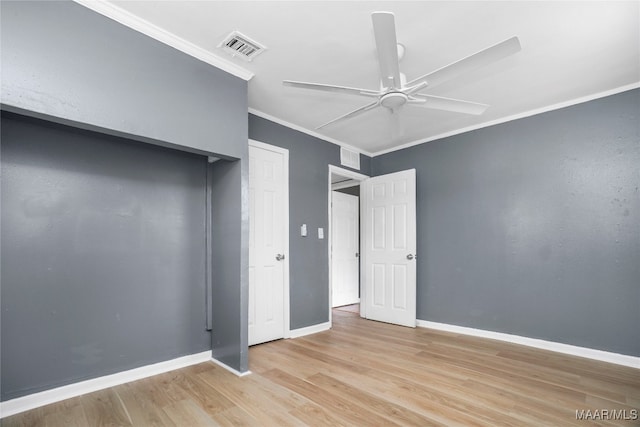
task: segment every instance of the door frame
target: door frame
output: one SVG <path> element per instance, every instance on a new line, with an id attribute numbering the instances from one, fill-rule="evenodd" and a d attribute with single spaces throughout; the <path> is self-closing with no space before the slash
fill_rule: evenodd
<path id="1" fill-rule="evenodd" d="M 365 179 L 370 178 L 369 176 L 333 165 L 328 165 L 328 189 L 327 193 L 328 199 L 328 229 L 326 235 L 327 235 L 328 249 L 328 299 L 327 303 L 328 309 L 329 327 L 332 327 L 332 309 L 331 305 L 332 297 L 332 241 L 331 236 L 332 232 L 332 211 L 331 207 L 332 186 L 331 180 L 332 172 L 349 178 L 360 183 L 362 189 L 362 183 Z M 363 227 L 363 221 L 360 221 L 360 240 L 362 239 Z M 362 213 L 362 199 L 360 196 L 359 205 L 359 209 Z M 360 277 L 362 277 L 362 264 L 361 262 L 360 271 Z M 361 305 L 361 317 L 362 315 L 362 303 Z"/>
<path id="2" fill-rule="evenodd" d="M 283 227 L 284 231 L 283 242 L 283 251 L 285 255 L 283 269 L 283 289 L 283 295 L 284 325 L 283 338 L 290 338 L 290 280 L 289 263 L 290 259 L 289 244 L 289 151 L 290 150 L 251 139 L 248 139 L 248 146 L 274 152 L 283 155 L 284 162 L 283 179 L 284 194 L 283 201 Z"/>

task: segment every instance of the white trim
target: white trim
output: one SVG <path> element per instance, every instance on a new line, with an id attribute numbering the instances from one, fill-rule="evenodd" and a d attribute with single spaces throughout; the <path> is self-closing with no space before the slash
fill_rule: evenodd
<path id="1" fill-rule="evenodd" d="M 536 115 L 556 110 L 602 98 L 635 89 L 640 87 L 640 82 L 636 82 L 631 84 L 623 86 L 610 90 L 582 97 L 567 101 L 501 118 L 440 134 L 424 139 L 417 140 L 391 148 L 375 152 L 369 155 L 374 157 L 414 146 L 433 141 L 483 128 L 492 126 Z"/>
<path id="2" fill-rule="evenodd" d="M 73 0 L 77 3 L 143 34 L 185 53 L 206 63 L 216 67 L 243 80 L 248 81 L 254 76 L 254 73 L 232 62 L 218 56 L 207 50 L 202 48 L 133 14 L 107 1 L 85 0 Z"/>
<path id="3" fill-rule="evenodd" d="M 289 223 L 290 219 L 289 206 L 289 150 L 284 148 L 268 144 L 255 140 L 249 139 L 248 144 L 253 147 L 282 154 L 284 163 L 283 177 L 285 197 L 283 199 L 284 243 L 283 251 L 285 255 L 284 264 L 284 303 L 283 307 L 284 313 L 284 327 L 283 338 L 288 338 L 290 333 L 290 270 Z"/>
<path id="4" fill-rule="evenodd" d="M 342 176 L 349 178 L 356 181 L 362 181 L 370 177 L 366 175 L 355 171 L 342 168 L 342 167 L 331 165 L 329 165 L 329 176 L 332 172 Z"/>
<path id="5" fill-rule="evenodd" d="M 252 372 L 250 371 L 241 372 L 214 358 L 210 358 L 210 361 L 217 365 L 218 366 L 239 377 L 243 377 L 252 374 Z"/>
<path id="6" fill-rule="evenodd" d="M 326 322 L 324 323 L 318 324 L 296 329 L 290 331 L 288 338 L 297 338 L 329 330 L 331 326 L 330 322 Z"/>
<path id="7" fill-rule="evenodd" d="M 248 112 L 254 115 L 281 125 L 306 134 L 322 140 L 359 153 L 372 157 L 371 153 L 362 149 L 333 138 L 328 137 L 319 133 L 294 124 L 282 119 L 273 116 L 253 108 L 248 108 Z"/>
<path id="8" fill-rule="evenodd" d="M 349 180 L 331 184 L 331 188 L 333 191 L 342 189 L 347 188 L 349 188 L 360 185 L 360 181 L 354 180 L 355 179 L 351 179 Z"/>
<path id="9" fill-rule="evenodd" d="M 0 418 L 6 417 L 42 406 L 122 384 L 193 365 L 211 360 L 212 351 L 207 351 L 185 356 L 166 361 L 144 366 L 137 368 L 71 384 L 40 392 L 2 402 L 0 402 Z"/>
<path id="10" fill-rule="evenodd" d="M 640 369 L 640 357 L 619 354 L 610 352 L 577 346 L 521 336 L 454 325 L 421 320 L 417 320 L 417 327 L 427 328 L 467 335 L 503 341 L 556 352 L 621 365 L 630 367 Z"/>
<path id="11" fill-rule="evenodd" d="M 328 302 L 328 307 L 329 329 L 332 324 L 332 255 L 331 251 L 332 245 L 332 241 L 331 237 L 332 233 L 332 210 L 331 206 L 332 202 L 332 197 L 333 185 L 331 181 L 331 175 L 335 173 L 361 183 L 370 177 L 361 173 L 353 171 L 338 166 L 330 165 L 328 167 L 328 217 L 327 232 L 328 254 L 328 293 L 329 297 Z M 362 239 L 364 229 L 362 227 L 363 221 L 360 221 L 361 226 L 359 239 Z M 361 317 L 364 317 L 364 312 L 361 304 Z M 360 277 L 363 277 L 362 270 L 362 262 L 361 265 Z M 359 208 L 362 211 L 361 197 Z M 352 183 L 350 186 L 354 186 Z"/>

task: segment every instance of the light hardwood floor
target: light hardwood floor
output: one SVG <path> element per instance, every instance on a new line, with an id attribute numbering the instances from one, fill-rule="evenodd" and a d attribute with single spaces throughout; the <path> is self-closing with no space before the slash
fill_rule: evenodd
<path id="1" fill-rule="evenodd" d="M 496 341 L 419 328 L 411 329 L 360 319 L 357 313 L 334 309 L 333 330 L 301 338 L 271 342 L 250 348 L 250 368 L 253 374 L 239 378 L 212 363 L 205 363 L 78 397 L 3 419 L 2 426 L 175 426 L 248 425 L 275 426 L 322 425 L 391 426 L 397 425 L 488 426 L 640 425 L 639 419 L 615 420 L 601 411 L 629 418 L 640 408 L 640 370 Z M 601 419 L 576 420 L 576 410 L 591 410 L 591 417 Z"/>

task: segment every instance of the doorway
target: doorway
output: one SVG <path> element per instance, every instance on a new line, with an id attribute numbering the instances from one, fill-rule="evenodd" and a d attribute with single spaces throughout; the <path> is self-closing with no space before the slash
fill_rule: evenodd
<path id="1" fill-rule="evenodd" d="M 360 202 L 359 198 L 361 182 L 365 180 L 368 176 L 330 165 L 329 170 L 328 196 L 329 200 L 329 231 L 328 235 L 329 265 L 329 293 L 330 297 L 329 312 L 330 322 L 332 317 L 332 308 L 337 307 L 356 304 L 360 303 Z"/>
<path id="2" fill-rule="evenodd" d="M 355 180 L 351 184 L 360 186 L 360 265 L 360 302 L 357 308 L 361 317 L 411 327 L 416 327 L 416 173 L 414 169 L 377 176 L 372 178 L 329 165 L 329 229 L 332 230 L 332 212 L 331 206 L 332 182 L 347 186 L 346 178 Z M 329 293 L 331 302 L 333 290 L 333 274 L 332 239 L 329 243 Z M 332 304 L 328 304 L 330 323 L 332 319 Z"/>
<path id="3" fill-rule="evenodd" d="M 360 238 L 359 227 L 359 186 L 332 190 L 332 223 L 330 232 L 332 237 L 332 299 L 331 304 L 332 308 L 359 303 L 359 290 L 360 286 L 359 267 Z"/>

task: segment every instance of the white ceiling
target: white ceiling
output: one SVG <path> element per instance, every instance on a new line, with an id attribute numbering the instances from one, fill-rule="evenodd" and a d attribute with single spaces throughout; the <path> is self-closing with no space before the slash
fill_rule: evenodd
<path id="1" fill-rule="evenodd" d="M 113 1 L 109 3 L 110 15 L 121 13 L 130 22 L 137 20 L 137 28 L 161 39 L 174 38 L 173 46 L 213 58 L 243 77 L 254 75 L 249 81 L 249 106 L 251 112 L 330 141 L 357 148 L 366 154 L 375 154 L 547 110 L 640 86 L 640 1 L 586 1 L 559 2 L 481 1 L 393 1 L 389 2 L 359 1 Z M 521 52 L 477 71 L 449 81 L 423 93 L 491 104 L 482 117 L 404 106 L 401 116 L 405 134 L 396 140 L 392 139 L 389 113 L 383 108 L 373 110 L 355 118 L 315 131 L 315 127 L 369 102 L 369 98 L 283 87 L 283 79 L 379 89 L 378 65 L 370 13 L 381 10 L 395 13 L 397 40 L 407 48 L 399 68 L 411 80 L 515 35 L 520 38 Z M 217 46 L 233 30 L 237 30 L 269 48 L 252 62 L 230 57 Z"/>

